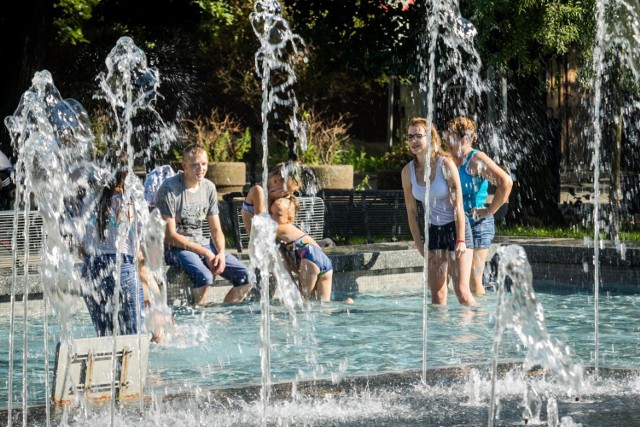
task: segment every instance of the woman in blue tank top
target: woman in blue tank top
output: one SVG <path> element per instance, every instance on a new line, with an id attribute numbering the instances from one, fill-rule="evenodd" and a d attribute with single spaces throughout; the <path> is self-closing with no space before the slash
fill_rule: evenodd
<path id="1" fill-rule="evenodd" d="M 447 147 L 458 167 L 462 189 L 465 212 L 469 218 L 473 237 L 473 244 L 470 248 L 473 252 L 473 258 L 470 281 L 471 292 L 475 295 L 483 295 L 485 291 L 482 280 L 488 249 L 495 235 L 495 225 L 493 215 L 508 199 L 513 183 L 511 177 L 486 154 L 472 147 L 477 139 L 476 125 L 473 120 L 463 117 L 458 117 L 448 122 L 445 133 Z M 490 204 L 486 206 L 489 182 L 497 187 Z"/>
<path id="2" fill-rule="evenodd" d="M 471 230 L 462 205 L 462 193 L 457 168 L 451 157 L 442 148 L 440 138 L 434 126 L 429 124 L 425 118 L 415 118 L 410 121 L 407 136 L 407 143 L 415 158 L 402 169 L 402 182 L 409 226 L 414 242 L 420 253 L 424 256 L 425 246 L 421 236 L 417 218 L 417 201 L 428 204 L 429 215 L 428 224 L 428 282 L 431 292 L 432 304 L 446 304 L 448 275 L 452 276 L 455 294 L 460 303 L 470 305 L 476 303 L 469 289 L 469 281 L 472 252 L 466 249 L 471 243 Z M 426 144 L 430 133 L 430 147 Z M 424 182 L 428 174 L 429 186 Z M 427 161 L 427 155 L 430 150 L 430 156 Z"/>

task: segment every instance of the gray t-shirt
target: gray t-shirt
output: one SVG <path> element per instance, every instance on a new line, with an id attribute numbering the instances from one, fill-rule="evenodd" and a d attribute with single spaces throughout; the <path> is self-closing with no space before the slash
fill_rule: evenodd
<path id="1" fill-rule="evenodd" d="M 207 244 L 210 240 L 204 237 L 202 231 L 203 221 L 207 221 L 208 216 L 218 215 L 217 193 L 215 185 L 206 178 L 201 181 L 197 190 L 192 192 L 184 186 L 183 173 L 181 172 L 176 175 L 165 180 L 157 191 L 157 207 L 162 215 L 174 218 L 176 223 L 176 231 L 194 243 Z"/>

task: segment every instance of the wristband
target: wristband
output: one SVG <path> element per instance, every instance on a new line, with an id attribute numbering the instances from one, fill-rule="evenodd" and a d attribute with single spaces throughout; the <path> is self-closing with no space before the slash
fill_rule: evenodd
<path id="1" fill-rule="evenodd" d="M 466 240 L 464 239 L 456 239 L 455 242 L 458 243 L 466 243 Z"/>

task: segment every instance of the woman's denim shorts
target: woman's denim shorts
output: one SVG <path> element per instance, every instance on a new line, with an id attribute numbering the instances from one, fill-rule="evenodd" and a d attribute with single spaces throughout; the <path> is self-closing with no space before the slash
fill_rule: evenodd
<path id="1" fill-rule="evenodd" d="M 478 249 L 484 249 L 489 248 L 495 236 L 495 221 L 493 216 L 491 216 L 475 221 L 471 220 L 470 222 L 473 240 L 473 245 L 469 248 Z"/>

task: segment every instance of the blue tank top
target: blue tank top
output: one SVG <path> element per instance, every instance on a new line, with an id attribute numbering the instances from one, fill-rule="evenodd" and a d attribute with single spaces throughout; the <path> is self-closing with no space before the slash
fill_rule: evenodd
<path id="1" fill-rule="evenodd" d="M 459 172 L 463 196 L 464 211 L 468 213 L 471 209 L 484 207 L 488 194 L 488 181 L 480 176 L 473 176 L 468 171 L 469 164 L 472 158 L 479 150 L 473 149 L 466 158 L 464 163 L 459 168 Z"/>

